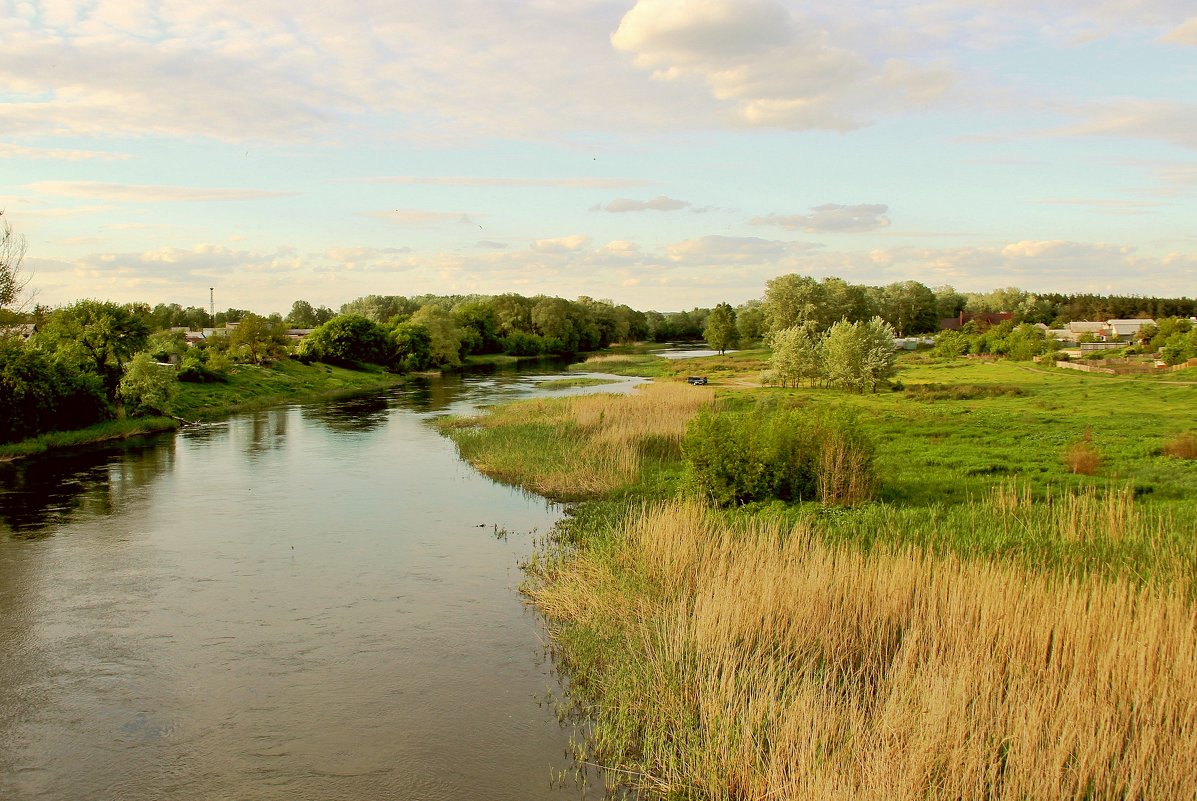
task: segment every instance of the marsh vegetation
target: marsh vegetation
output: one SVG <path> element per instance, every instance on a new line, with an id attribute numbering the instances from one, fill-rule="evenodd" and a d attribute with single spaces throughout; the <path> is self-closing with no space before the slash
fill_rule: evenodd
<path id="1" fill-rule="evenodd" d="M 582 503 L 529 564 L 525 591 L 550 621 L 556 658 L 570 677 L 572 710 L 590 721 L 591 736 L 576 745 L 583 760 L 611 766 L 613 779 L 665 798 L 908 798 L 913 799 L 1192 798 L 1197 787 L 1197 630 L 1197 465 L 1190 456 L 1197 388 L 1149 381 L 1112 381 L 999 364 L 905 356 L 896 379 L 905 390 L 862 395 L 838 390 L 749 388 L 764 354 L 752 351 L 675 366 L 648 362 L 658 381 L 632 397 L 525 403 L 445 424 L 467 459 L 501 479 Z M 816 491 L 824 460 L 811 457 L 808 490 L 719 495 L 701 477 L 704 448 L 735 466 L 727 478 L 785 461 L 785 454 L 821 453 L 820 435 L 842 418 L 869 459 L 842 472 L 872 477 L 869 492 L 842 498 Z M 681 384 L 682 371 L 710 374 L 714 388 Z M 625 353 L 602 363 L 632 371 L 643 358 Z M 782 430 L 794 433 L 807 449 L 777 445 Z M 616 442 L 623 459 L 597 458 Z"/>

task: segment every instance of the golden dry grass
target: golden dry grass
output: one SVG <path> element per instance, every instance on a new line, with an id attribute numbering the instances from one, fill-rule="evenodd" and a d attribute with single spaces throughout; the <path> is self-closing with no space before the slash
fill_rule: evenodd
<path id="1" fill-rule="evenodd" d="M 1176 458 L 1191 460 L 1197 459 L 1197 432 L 1189 431 L 1174 436 L 1163 445 L 1163 454 Z"/>
<path id="2" fill-rule="evenodd" d="M 1193 604 L 1178 591 L 1094 578 L 1066 581 L 1005 564 L 904 551 L 827 546 L 804 530 L 787 531 L 760 521 L 732 528 L 696 505 L 663 503 L 628 520 L 613 556 L 583 550 L 542 569 L 529 592 L 562 633 L 586 629 L 623 640 L 623 649 L 605 649 L 576 681 L 598 694 L 594 743 L 598 753 L 647 788 L 686 797 L 729 799 L 1192 799 L 1197 796 L 1197 635 Z M 1062 519 L 1089 514 L 1120 515 L 1118 501 L 1078 500 L 1089 511 L 1062 513 Z M 1015 511 L 1023 500 L 1007 496 Z"/>
<path id="3" fill-rule="evenodd" d="M 679 454 L 687 422 L 704 406 L 713 402 L 713 390 L 683 384 L 643 384 L 631 395 L 596 394 L 521 402 L 497 409 L 476 421 L 491 436 L 472 440 L 468 433 L 455 435 L 466 457 L 481 471 L 550 497 L 565 498 L 593 497 L 636 481 L 646 457 Z"/>
<path id="4" fill-rule="evenodd" d="M 1065 466 L 1072 474 L 1095 475 L 1100 468 L 1103 461 L 1101 453 L 1092 442 L 1091 435 L 1087 429 L 1082 439 L 1076 441 L 1067 446 L 1062 455 L 1062 459 Z"/>

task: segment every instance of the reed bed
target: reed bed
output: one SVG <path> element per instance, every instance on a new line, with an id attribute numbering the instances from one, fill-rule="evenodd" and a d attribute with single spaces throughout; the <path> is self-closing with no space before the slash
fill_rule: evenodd
<path id="1" fill-rule="evenodd" d="M 484 473 L 556 499 L 577 499 L 598 496 L 632 483 L 639 478 L 647 460 L 679 457 L 687 422 L 699 409 L 713 402 L 713 390 L 681 384 L 645 384 L 629 395 L 598 394 L 520 402 L 493 410 L 464 427 L 449 428 L 463 456 Z"/>
<path id="2" fill-rule="evenodd" d="M 829 543 L 810 528 L 756 520 L 732 524 L 694 504 L 674 502 L 648 506 L 628 518 L 604 548 L 583 548 L 538 561 L 527 590 L 552 623 L 576 691 L 596 701 L 585 710 L 595 721 L 582 758 L 604 762 L 640 788 L 676 798 L 755 799 L 1193 799 L 1197 793 L 1197 627 L 1192 602 L 1178 589 L 1086 574 L 1066 579 L 1002 561 L 969 559 L 912 548 Z M 1127 525 L 1126 499 L 1081 499 L 1057 518 L 1062 524 L 1099 514 L 1116 526 Z M 1022 513 L 1030 502 L 1011 489 L 991 502 Z"/>

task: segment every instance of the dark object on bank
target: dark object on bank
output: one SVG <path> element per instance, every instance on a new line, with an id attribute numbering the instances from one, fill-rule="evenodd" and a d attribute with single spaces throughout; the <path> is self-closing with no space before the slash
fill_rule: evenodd
<path id="1" fill-rule="evenodd" d="M 694 385 L 705 385 L 708 383 L 708 379 L 704 376 L 690 376 L 686 379 L 688 383 Z"/>

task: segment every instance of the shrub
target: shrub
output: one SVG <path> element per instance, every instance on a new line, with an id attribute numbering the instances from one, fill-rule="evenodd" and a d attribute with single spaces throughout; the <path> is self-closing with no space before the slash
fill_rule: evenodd
<path id="1" fill-rule="evenodd" d="M 870 498 L 876 483 L 872 445 L 847 415 L 816 418 L 795 410 L 777 411 L 759 406 L 747 412 L 714 412 L 704 409 L 689 424 L 682 447 L 691 484 L 701 494 L 722 507 L 776 499 L 793 502 L 817 499 L 826 504 L 853 504 Z"/>
<path id="2" fill-rule="evenodd" d="M 1163 450 L 1164 454 L 1171 457 L 1190 460 L 1197 459 L 1197 431 L 1188 431 L 1177 435 L 1165 443 Z"/>
<path id="3" fill-rule="evenodd" d="M 1072 443 L 1066 447 L 1063 456 L 1064 465 L 1073 474 L 1091 475 L 1097 474 L 1102 462 L 1102 456 L 1092 442 L 1091 432 L 1087 429 L 1082 438 Z"/>
<path id="4" fill-rule="evenodd" d="M 119 392 L 129 414 L 133 416 L 141 416 L 155 414 L 168 414 L 173 400 L 178 396 L 178 387 L 174 367 L 155 362 L 147 352 L 137 353 L 127 366 L 119 385 Z"/>

